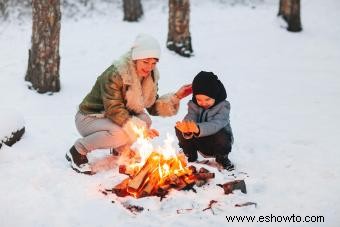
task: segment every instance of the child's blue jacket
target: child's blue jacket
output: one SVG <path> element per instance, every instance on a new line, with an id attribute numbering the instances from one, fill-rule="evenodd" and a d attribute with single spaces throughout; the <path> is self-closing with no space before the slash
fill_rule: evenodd
<path id="1" fill-rule="evenodd" d="M 226 100 L 219 103 L 211 108 L 206 110 L 203 108 L 197 105 L 191 100 L 188 103 L 188 112 L 184 118 L 184 120 L 191 120 L 197 123 L 199 127 L 200 131 L 199 135 L 194 135 L 197 137 L 202 137 L 212 135 L 224 128 L 229 132 L 233 138 L 232 130 L 230 123 L 230 103 Z"/>

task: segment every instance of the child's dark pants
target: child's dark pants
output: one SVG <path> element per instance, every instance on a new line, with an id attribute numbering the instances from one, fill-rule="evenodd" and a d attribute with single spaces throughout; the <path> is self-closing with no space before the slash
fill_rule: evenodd
<path id="1" fill-rule="evenodd" d="M 228 155 L 231 151 L 232 147 L 232 136 L 224 128 L 215 134 L 209 136 L 201 137 L 196 137 L 194 136 L 190 139 L 185 139 L 180 131 L 175 127 L 177 137 L 179 141 L 179 145 L 183 150 L 184 154 L 188 157 L 188 162 L 192 162 L 197 160 L 197 151 L 199 150 L 203 155 L 215 157 L 217 163 L 223 163 L 227 158 L 228 160 Z"/>

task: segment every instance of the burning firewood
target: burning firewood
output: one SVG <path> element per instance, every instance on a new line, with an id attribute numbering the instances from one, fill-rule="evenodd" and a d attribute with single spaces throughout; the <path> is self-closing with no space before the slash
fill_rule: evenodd
<path id="1" fill-rule="evenodd" d="M 159 173 L 156 172 L 158 171 L 154 171 L 150 177 L 148 182 L 144 188 L 143 188 L 141 196 L 146 196 L 152 194 L 152 192 L 158 189 L 158 187 L 157 187 L 160 177 L 159 178 Z"/>
<path id="2" fill-rule="evenodd" d="M 134 176 L 140 169 L 139 166 L 129 166 L 129 167 L 126 165 L 119 165 L 119 173 L 124 174 L 130 177 Z"/>
<path id="3" fill-rule="evenodd" d="M 128 175 L 129 177 L 119 184 L 115 186 L 112 190 L 117 196 L 123 196 L 130 195 L 136 198 L 147 196 L 160 196 L 162 199 L 168 192 L 172 188 L 179 190 L 193 189 L 193 187 L 197 181 L 207 182 L 210 179 L 215 177 L 215 174 L 210 172 L 204 168 L 202 168 L 198 172 L 194 166 L 187 167 L 187 162 L 184 153 L 175 152 L 175 150 L 167 147 L 158 151 L 153 149 L 149 139 L 145 136 L 146 128 L 142 128 L 135 126 L 137 127 L 132 127 L 138 138 L 136 142 L 133 146 L 126 148 L 126 152 L 119 152 L 126 158 L 122 158 L 119 160 L 124 160 L 125 165 L 119 165 L 119 172 Z M 191 131 L 193 126 L 198 127 L 192 122 L 186 122 L 184 126 Z"/>
<path id="4" fill-rule="evenodd" d="M 113 192 L 118 196 L 120 197 L 124 197 L 130 194 L 128 193 L 127 189 L 127 186 L 129 182 L 129 178 L 128 178 L 124 180 L 113 188 L 112 191 Z"/>
<path id="5" fill-rule="evenodd" d="M 187 176 L 183 178 L 183 179 L 187 185 L 194 184 L 196 180 L 194 177 Z"/>
<path id="6" fill-rule="evenodd" d="M 197 171 L 196 167 L 191 165 L 191 166 L 188 167 L 188 168 L 193 174 L 197 173 Z"/>
<path id="7" fill-rule="evenodd" d="M 119 184 L 115 186 L 112 190 L 117 196 L 124 196 L 131 195 L 137 198 L 148 196 L 157 196 L 164 197 L 172 187 L 177 190 L 184 190 L 193 189 L 193 185 L 203 185 L 210 179 L 214 178 L 215 174 L 204 168 L 200 168 L 197 172 L 196 167 L 192 166 L 187 167 L 186 159 L 183 153 L 170 156 L 165 156 L 161 153 L 157 152 L 152 152 L 147 158 L 144 164 L 137 163 L 139 162 L 119 166 L 119 172 L 128 175 L 129 177 Z"/>
<path id="8" fill-rule="evenodd" d="M 119 165 L 119 173 L 126 174 L 127 175 L 131 175 L 127 173 L 127 169 L 126 165 Z"/>
<path id="9" fill-rule="evenodd" d="M 210 172 L 206 169 L 202 168 L 197 172 L 194 166 L 185 167 L 186 171 L 174 173 L 161 177 L 157 162 L 149 161 L 152 159 L 157 159 L 154 157 L 147 161 L 139 172 L 130 178 L 125 179 L 123 182 L 114 187 L 113 192 L 119 196 L 123 196 L 132 195 L 137 198 L 141 197 L 150 196 L 155 196 L 164 197 L 168 192 L 172 188 L 179 190 L 184 190 L 193 189 L 194 185 L 198 186 L 202 186 L 210 179 L 215 177 L 215 174 Z"/>
<path id="10" fill-rule="evenodd" d="M 200 180 L 206 180 L 211 179 L 215 177 L 215 173 L 214 173 L 208 172 L 210 173 L 199 173 L 195 174 L 196 178 Z"/>
<path id="11" fill-rule="evenodd" d="M 147 182 L 145 181 L 149 179 L 148 175 L 149 173 L 154 171 L 155 168 L 157 168 L 157 164 L 156 162 L 152 162 L 153 159 L 157 158 L 156 153 L 152 153 L 145 164 L 142 168 L 137 174 L 136 176 L 131 179 L 128 184 L 128 191 L 135 193 L 139 191 L 140 191 L 141 186 Z"/>

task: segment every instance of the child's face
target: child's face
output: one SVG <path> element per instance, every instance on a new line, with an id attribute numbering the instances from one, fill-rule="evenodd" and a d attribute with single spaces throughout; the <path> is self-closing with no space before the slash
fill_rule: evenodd
<path id="1" fill-rule="evenodd" d="M 198 95 L 195 95 L 196 100 L 198 105 L 203 108 L 205 109 L 209 109 L 210 107 L 214 105 L 215 101 L 216 100 L 208 96 L 200 94 L 196 94 Z"/>

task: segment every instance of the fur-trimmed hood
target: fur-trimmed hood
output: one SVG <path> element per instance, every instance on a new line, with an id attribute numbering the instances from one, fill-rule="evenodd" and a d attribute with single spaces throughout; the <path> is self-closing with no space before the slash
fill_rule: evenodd
<path id="1" fill-rule="evenodd" d="M 132 59 L 131 55 L 131 51 L 130 51 L 122 56 L 118 61 L 114 62 L 118 72 L 122 79 L 123 83 L 127 88 L 126 95 L 125 94 L 126 107 L 131 110 L 137 113 L 143 112 L 144 108 L 148 108 L 152 106 L 155 102 L 157 94 L 157 85 L 159 78 L 159 73 L 157 67 L 153 70 L 151 75 L 143 79 L 141 83 L 136 71 L 135 63 Z"/>

